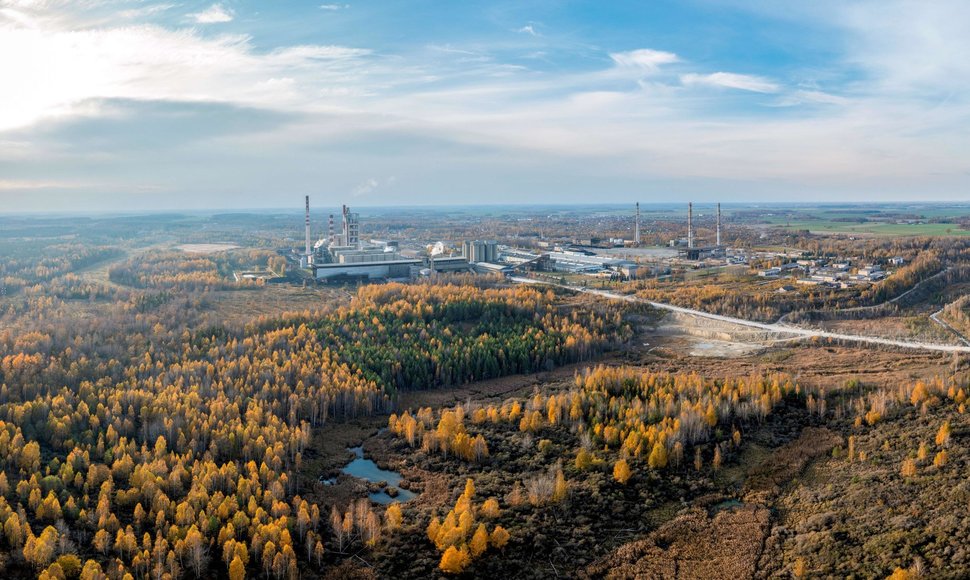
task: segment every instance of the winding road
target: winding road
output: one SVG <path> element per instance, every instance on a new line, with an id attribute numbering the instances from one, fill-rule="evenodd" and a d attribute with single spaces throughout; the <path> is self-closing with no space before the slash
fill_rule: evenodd
<path id="1" fill-rule="evenodd" d="M 956 336 L 959 341 L 965 345 L 970 346 L 970 341 L 961 332 L 945 321 L 939 318 L 939 315 L 942 314 L 944 309 L 940 309 L 940 310 L 930 315 L 931 320 Z"/>
<path id="2" fill-rule="evenodd" d="M 761 330 L 787 334 L 809 338 L 823 338 L 919 350 L 943 352 L 970 353 L 970 346 L 940 344 L 909 341 L 808 329 L 787 324 L 773 323 L 764 323 L 710 313 L 642 299 L 632 295 L 623 295 L 600 289 L 576 287 L 522 277 L 511 277 L 512 282 L 520 283 L 550 285 L 610 299 L 631 302 L 642 302 L 658 309 Z"/>

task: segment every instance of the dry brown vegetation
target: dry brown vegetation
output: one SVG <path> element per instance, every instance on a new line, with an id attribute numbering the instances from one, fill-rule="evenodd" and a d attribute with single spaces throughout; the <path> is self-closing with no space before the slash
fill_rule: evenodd
<path id="1" fill-rule="evenodd" d="M 651 578 L 702 578 L 714 580 L 730 580 L 753 577 L 764 537 L 769 527 L 769 511 L 762 506 L 741 506 L 715 508 L 713 517 L 706 508 L 691 508 L 650 534 L 645 539 L 628 543 L 579 573 L 580 578 L 604 578 L 612 580 Z"/>
<path id="2" fill-rule="evenodd" d="M 918 384 L 912 383 L 893 390 L 904 396 L 888 404 L 887 417 L 873 425 L 848 428 L 852 443 L 816 463 L 776 500 L 779 517 L 763 558 L 762 577 L 783 573 L 801 562 L 808 577 L 885 577 L 898 568 L 936 578 L 964 578 L 970 563 L 970 555 L 962 541 L 970 532 L 964 517 L 968 495 L 965 473 L 968 458 L 962 440 L 970 430 L 970 422 L 957 401 L 959 390 L 951 397 L 930 386 L 926 396 Z M 944 424 L 952 428 L 952 436 L 937 438 Z M 900 467 L 909 462 L 915 472 L 909 476 Z M 948 457 L 944 462 L 934 461 L 941 451 Z M 930 450 L 920 459 L 920 447 Z"/>

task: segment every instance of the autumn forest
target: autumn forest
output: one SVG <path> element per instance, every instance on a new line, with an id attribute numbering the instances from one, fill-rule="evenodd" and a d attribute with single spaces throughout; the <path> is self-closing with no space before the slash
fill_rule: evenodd
<path id="1" fill-rule="evenodd" d="M 962 357 L 877 350 L 828 340 L 785 343 L 731 357 L 692 356 L 686 349 L 709 334 L 670 334 L 664 315 L 643 304 L 598 299 L 560 288 L 512 283 L 498 276 L 446 275 L 421 281 L 319 286 L 296 277 L 274 239 L 253 235 L 245 247 L 190 253 L 173 241 L 195 240 L 187 227 L 159 219 L 160 245 L 141 233 L 144 224 L 108 223 L 106 233 L 86 239 L 0 239 L 7 256 L 0 273 L 0 576 L 51 579 L 305 578 L 556 577 L 680 577 L 757 577 L 835 575 L 914 577 L 928 569 L 947 573 L 970 561 L 946 539 L 970 532 L 964 522 L 946 516 L 954 501 L 931 492 L 944 482 L 961 490 L 968 376 Z M 904 252 L 913 258 L 891 285 L 859 292 L 820 294 L 781 308 L 774 294 L 747 296 L 720 288 L 656 280 L 628 285 L 625 291 L 642 297 L 769 320 L 795 311 L 814 321 L 833 308 L 870 307 L 936 275 L 943 285 L 963 285 L 965 246 L 934 241 L 868 247 L 875 257 Z M 956 327 L 966 328 L 965 299 L 944 309 Z M 352 461 L 373 462 L 381 477 L 358 476 L 347 470 Z M 890 519 L 886 532 L 867 539 L 855 519 L 873 527 Z M 274 281 L 235 277 L 239 271 L 271 271 Z M 923 528 L 903 528 L 902 517 L 923 518 Z M 874 547 L 865 558 L 848 557 L 866 545 Z"/>

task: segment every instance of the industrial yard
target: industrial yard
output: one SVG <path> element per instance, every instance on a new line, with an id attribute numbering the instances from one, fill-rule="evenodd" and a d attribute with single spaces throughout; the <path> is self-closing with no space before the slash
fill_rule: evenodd
<path id="1" fill-rule="evenodd" d="M 783 294 L 805 286 L 820 290 L 846 289 L 854 285 L 875 285 L 907 263 L 901 255 L 875 262 L 860 255 L 846 254 L 817 256 L 805 250 L 761 248 L 751 243 L 752 228 L 722 221 L 721 204 L 714 205 L 713 216 L 704 216 L 695 224 L 693 203 L 688 203 L 682 224 L 670 215 L 662 222 L 643 223 L 639 202 L 631 209 L 628 226 L 633 235 L 628 238 L 606 235 L 579 237 L 574 223 L 559 232 L 549 229 L 518 244 L 508 238 L 508 228 L 495 228 L 505 239 L 392 239 L 379 229 L 376 237 L 367 237 L 367 224 L 362 224 L 360 214 L 343 205 L 340 214 L 328 214 L 324 236 L 316 237 L 321 220 L 311 221 L 310 198 L 306 196 L 305 249 L 292 251 L 287 257 L 315 280 L 330 282 L 365 280 L 411 280 L 440 274 L 461 273 L 535 276 L 539 280 L 556 280 L 586 286 L 649 279 L 700 279 L 732 273 L 735 277 L 756 276 L 767 282 L 785 280 L 774 289 Z M 648 246 L 644 238 L 668 235 L 684 227 L 686 236 L 671 237 L 664 246 Z"/>

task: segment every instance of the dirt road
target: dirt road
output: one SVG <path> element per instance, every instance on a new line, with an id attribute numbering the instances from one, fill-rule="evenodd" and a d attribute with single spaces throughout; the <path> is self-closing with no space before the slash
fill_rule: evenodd
<path id="1" fill-rule="evenodd" d="M 794 337 L 816 338 L 827 338 L 862 343 L 897 347 L 911 349 L 947 352 L 970 353 L 970 346 L 946 345 L 848 334 L 802 328 L 788 324 L 764 323 L 715 314 L 641 299 L 633 295 L 624 295 L 598 289 L 573 287 L 528 278 L 512 277 L 512 281 L 518 283 L 551 285 L 615 300 L 646 303 L 657 309 L 689 315 L 730 324 L 790 335 Z"/>

